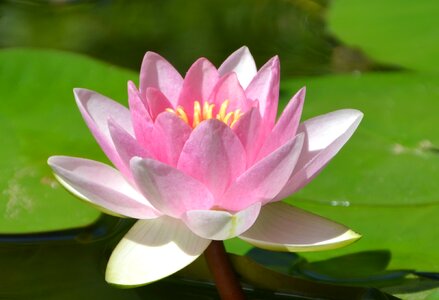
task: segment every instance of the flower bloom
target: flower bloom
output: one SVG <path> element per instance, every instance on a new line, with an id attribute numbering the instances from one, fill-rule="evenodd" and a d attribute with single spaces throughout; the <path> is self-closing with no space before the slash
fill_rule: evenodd
<path id="1" fill-rule="evenodd" d="M 107 266 L 106 281 L 120 285 L 138 285 L 158 280 L 180 270 L 201 255 L 212 240 L 222 240 L 237 237 L 258 247 L 278 251 L 309 251 L 339 247 L 350 243 L 360 237 L 356 233 L 341 225 L 278 201 L 302 188 L 321 170 L 351 136 L 362 118 L 362 113 L 353 109 L 340 110 L 313 118 L 299 124 L 305 93 L 304 88 L 294 95 L 276 123 L 279 89 L 279 58 L 274 57 L 258 70 L 248 48 L 242 47 L 229 56 L 218 69 L 203 57 L 190 67 L 184 79 L 163 57 L 149 51 L 145 56 L 141 68 L 139 90 L 132 82 L 128 83 L 129 109 L 102 95 L 86 89 L 75 89 L 74 94 L 81 113 L 93 135 L 115 168 L 98 162 L 81 158 L 54 156 L 48 162 L 60 182 L 71 192 L 80 198 L 97 206 L 107 213 L 139 219 L 114 250 Z"/>

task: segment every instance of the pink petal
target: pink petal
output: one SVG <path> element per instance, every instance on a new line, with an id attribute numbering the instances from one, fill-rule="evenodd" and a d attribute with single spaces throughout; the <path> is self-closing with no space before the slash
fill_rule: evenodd
<path id="1" fill-rule="evenodd" d="M 200 58 L 192 65 L 188 71 L 184 80 L 183 85 L 178 104 L 183 107 L 186 112 L 192 117 L 194 101 L 198 101 L 202 103 L 207 100 L 211 93 L 214 87 L 219 79 L 219 75 L 217 69 L 208 60 L 204 58 Z"/>
<path id="2" fill-rule="evenodd" d="M 289 141 L 266 157 L 259 161 L 239 177 L 237 179 L 223 196 L 219 206 L 227 210 L 231 210 L 236 211 L 248 206 L 256 202 L 260 202 L 264 204 L 271 201 L 281 190 L 285 185 L 289 178 L 296 164 L 303 145 L 304 137 L 302 133 L 294 139 Z"/>
<path id="3" fill-rule="evenodd" d="M 152 158 L 153 156 L 149 151 L 140 145 L 134 137 L 133 137 L 111 118 L 108 121 L 108 126 L 113 143 L 114 143 L 115 149 L 123 163 L 123 167 L 119 170 L 128 178 L 132 179 L 129 161 L 130 163 L 131 158 L 136 156 L 146 158 Z"/>
<path id="4" fill-rule="evenodd" d="M 260 112 L 266 127 L 271 130 L 274 124 L 276 118 L 279 93 L 280 67 L 279 60 L 277 55 L 270 60 L 260 69 L 247 88 L 245 92 L 248 98 L 252 100 L 258 100 L 259 102 Z"/>
<path id="5" fill-rule="evenodd" d="M 232 129 L 240 140 L 246 152 L 247 163 L 247 167 L 253 164 L 256 154 L 259 150 L 261 141 L 260 139 L 261 119 L 258 107 L 254 107 L 245 113 L 235 124 Z"/>
<path id="6" fill-rule="evenodd" d="M 226 240 L 240 235 L 253 225 L 257 218 L 261 208 L 261 203 L 256 203 L 251 206 L 234 214 L 225 211 L 213 210 L 193 210 L 189 211 L 184 215 L 183 220 L 188 227 L 196 234 L 202 238 L 214 240 Z"/>
<path id="7" fill-rule="evenodd" d="M 115 248 L 108 262 L 105 279 L 108 283 L 125 286 L 137 286 L 150 283 L 159 280 L 172 274 L 183 268 L 192 262 L 203 253 L 211 241 L 199 237 L 192 232 L 179 220 L 167 216 L 163 216 L 153 220 L 141 220 L 136 222 Z"/>
<path id="8" fill-rule="evenodd" d="M 305 132 L 305 141 L 303 149 L 296 167 L 288 182 L 282 191 L 276 196 L 276 200 L 282 199 L 297 191 L 311 181 L 343 146 L 352 135 L 362 119 L 363 115 L 360 111 L 349 109 L 344 109 L 333 112 L 310 119 L 300 124 L 298 132 Z"/>
<path id="9" fill-rule="evenodd" d="M 172 104 L 169 101 L 163 93 L 159 90 L 155 88 L 148 88 L 146 91 L 146 97 L 150 111 L 152 119 L 155 120 L 158 115 L 163 112 L 168 108 L 173 108 Z"/>
<path id="10" fill-rule="evenodd" d="M 130 113 L 128 109 L 120 104 L 102 95 L 90 90 L 76 88 L 74 91 L 75 98 L 80 111 L 91 132 L 106 155 L 117 168 L 124 168 L 123 163 L 114 147 L 107 124 L 109 118 L 113 118 L 121 127 L 129 133 L 133 133 L 133 129 L 131 123 Z"/>
<path id="11" fill-rule="evenodd" d="M 246 46 L 243 46 L 230 55 L 223 63 L 218 70 L 220 76 L 224 76 L 226 74 L 230 72 L 235 72 L 237 76 L 242 87 L 245 89 L 249 84 L 257 72 L 256 65 L 254 60 L 249 50 Z"/>
<path id="12" fill-rule="evenodd" d="M 189 210 L 198 209 L 209 209 L 212 205 L 214 200 L 210 192 L 202 183 L 178 170 L 168 165 L 155 160 L 136 158 L 131 159 L 131 167 L 134 178 L 140 190 L 151 203 L 158 209 L 165 214 L 178 218 L 184 213 Z"/>
<path id="13" fill-rule="evenodd" d="M 147 52 L 144 57 L 141 68 L 140 75 L 140 91 L 143 97 L 146 97 L 146 90 L 151 87 L 155 88 L 161 91 L 171 103 L 175 106 L 177 102 L 181 89 L 183 81 L 181 76 L 170 63 L 159 55 L 153 52 Z"/>
<path id="14" fill-rule="evenodd" d="M 293 97 L 288 104 L 272 131 L 267 138 L 261 150 L 258 155 L 259 159 L 265 156 L 282 145 L 287 141 L 292 139 L 295 135 L 299 124 L 303 106 L 306 90 L 305 88 L 301 88 Z"/>
<path id="15" fill-rule="evenodd" d="M 130 82 L 128 84 L 128 98 L 131 115 L 135 136 L 139 143 L 148 149 L 151 142 L 151 134 L 153 126 L 153 121 L 150 115 L 148 106 L 142 98 L 140 94 L 135 87 L 134 83 Z"/>
<path id="16" fill-rule="evenodd" d="M 130 185 L 118 171 L 104 164 L 95 161 L 79 158 L 60 156 L 53 156 L 49 158 L 48 162 L 62 185 L 76 196 L 103 209 L 104 212 L 110 211 L 124 216 L 141 219 L 155 218 L 162 215 L 153 208 L 147 200 Z"/>
<path id="17" fill-rule="evenodd" d="M 360 236 L 345 226 L 281 202 L 278 202 L 267 205 L 262 208 L 259 216 L 254 225 L 239 237 L 245 241 L 260 248 L 275 251 L 288 251 L 292 252 L 307 251 L 316 251 L 339 248 L 347 245 L 357 240 Z"/>
<path id="18" fill-rule="evenodd" d="M 225 100 L 229 100 L 228 112 L 234 111 L 239 109 L 243 112 L 247 111 L 251 105 L 251 101 L 247 100 L 246 95 L 239 82 L 236 73 L 229 73 L 218 81 L 209 98 L 209 102 L 215 104 L 218 109 Z"/>
<path id="19" fill-rule="evenodd" d="M 183 148 L 178 164 L 178 169 L 195 178 L 204 183 L 212 193 L 217 200 L 228 187 L 231 182 L 245 170 L 245 150 L 237 137 L 229 127 L 222 122 L 214 119 L 203 122 L 195 128 Z"/>
<path id="20" fill-rule="evenodd" d="M 157 159 L 172 166 L 176 166 L 184 145 L 192 132 L 192 128 L 183 121 L 183 120 L 172 113 L 164 112 L 157 117 L 152 134 L 153 148 Z"/>

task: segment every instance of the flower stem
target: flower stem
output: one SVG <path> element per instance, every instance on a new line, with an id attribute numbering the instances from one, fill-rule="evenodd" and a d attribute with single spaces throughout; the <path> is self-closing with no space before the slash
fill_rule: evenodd
<path id="1" fill-rule="evenodd" d="M 204 253 L 209 269 L 213 276 L 216 284 L 217 289 L 220 295 L 221 299 L 226 300 L 244 300 L 245 296 L 235 272 L 227 254 L 225 250 L 224 245 L 222 241 L 212 241 Z"/>

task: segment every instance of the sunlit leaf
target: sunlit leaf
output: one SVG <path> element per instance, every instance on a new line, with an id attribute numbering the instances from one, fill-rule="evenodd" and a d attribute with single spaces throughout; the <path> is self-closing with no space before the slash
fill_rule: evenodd
<path id="1" fill-rule="evenodd" d="M 439 70 L 439 43 L 437 37 L 439 33 L 439 7 L 435 0 L 409 1 L 388 0 L 384 2 L 379 0 L 366 1 L 356 0 L 336 0 L 331 2 L 331 7 L 329 11 L 329 25 L 333 32 L 347 44 L 359 47 L 364 50 L 375 59 L 384 62 L 396 64 L 407 68 L 423 70 Z"/>
<path id="2" fill-rule="evenodd" d="M 87 87 L 99 91 L 116 99 L 126 101 L 126 83 L 128 79 L 137 79 L 137 74 L 98 62 L 82 56 L 62 52 L 15 49 L 0 51 L 0 130 L 2 134 L 2 144 L 0 154 L 3 158 L 0 163 L 0 232 L 36 232 L 87 225 L 97 218 L 98 211 L 80 202 L 66 192 L 56 181 L 47 165 L 47 158 L 52 155 L 60 154 L 93 158 L 106 161 L 85 125 L 75 104 L 72 89 L 76 87 Z"/>

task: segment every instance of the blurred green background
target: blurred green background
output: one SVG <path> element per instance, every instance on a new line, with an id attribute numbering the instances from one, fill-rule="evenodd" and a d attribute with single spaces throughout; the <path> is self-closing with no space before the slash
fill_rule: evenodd
<path id="1" fill-rule="evenodd" d="M 285 75 L 315 75 L 333 72 L 359 69 L 364 70 L 386 68 L 369 59 L 358 49 L 346 47 L 335 35 L 329 32 L 325 18 L 329 4 L 327 0 L 252 0 L 234 1 L 230 0 L 192 1 L 173 0 L 129 1 L 115 0 L 111 1 L 7 1 L 2 4 L 2 17 L 0 21 L 0 47 L 38 47 L 59 49 L 83 53 L 119 66 L 138 70 L 140 62 L 146 50 L 154 51 L 169 59 L 182 73 L 191 65 L 195 58 L 205 56 L 218 65 L 228 54 L 246 44 L 251 50 L 259 66 L 276 53 L 282 57 L 282 69 Z"/>
<path id="2" fill-rule="evenodd" d="M 248 45 L 259 67 L 273 55 L 280 55 L 282 72 L 281 93 L 281 107 L 301 87 L 306 85 L 308 90 L 303 119 L 342 108 L 356 108 L 365 112 L 365 118 L 354 136 L 320 176 L 300 192 L 286 200 L 290 203 L 346 224 L 364 236 L 359 242 L 344 249 L 305 255 L 312 260 L 363 250 L 388 249 L 393 253 L 390 267 L 417 269 L 439 272 L 439 184 L 439 122 L 437 117 L 439 110 L 439 6 L 435 0 L 406 1 L 306 0 L 181 1 L 177 0 L 123 1 L 4 1 L 0 2 L 0 128 L 2 138 L 0 169 L 0 234 L 40 232 L 85 226 L 98 218 L 98 212 L 75 199 L 58 185 L 46 164 L 49 155 L 62 154 L 107 161 L 86 128 L 74 103 L 72 87 L 86 87 L 100 92 L 126 105 L 126 80 L 137 81 L 141 59 L 146 51 L 153 50 L 167 58 L 183 75 L 193 61 L 202 55 L 218 65 L 232 52 L 243 45 Z M 227 245 L 231 252 L 242 254 L 251 247 L 238 240 L 231 240 Z"/>

